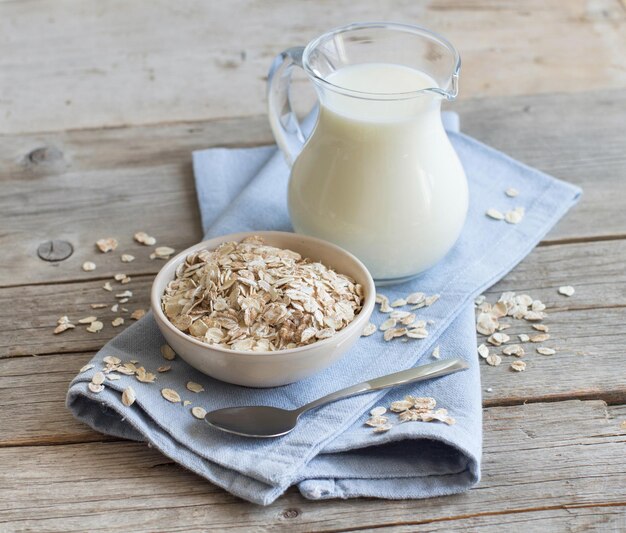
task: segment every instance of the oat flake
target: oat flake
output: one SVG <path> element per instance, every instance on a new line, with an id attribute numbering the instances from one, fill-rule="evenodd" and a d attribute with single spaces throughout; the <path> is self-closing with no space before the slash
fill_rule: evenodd
<path id="1" fill-rule="evenodd" d="M 191 409 L 191 412 L 194 417 L 198 419 L 204 419 L 207 413 L 207 411 L 201 407 L 196 406 Z"/>
<path id="2" fill-rule="evenodd" d="M 525 371 L 526 367 L 526 363 L 524 361 L 520 360 L 516 360 L 511 363 L 510 368 L 515 371 L 517 372 L 521 372 Z"/>
<path id="3" fill-rule="evenodd" d="M 94 271 L 96 269 L 96 265 L 95 263 L 90 261 L 87 261 L 82 264 L 82 270 L 86 272 Z"/>
<path id="4" fill-rule="evenodd" d="M 168 401 L 172 403 L 176 403 L 181 402 L 181 399 L 179 395 L 175 390 L 169 388 L 165 388 L 161 390 L 161 392 L 162 396 Z"/>
<path id="5" fill-rule="evenodd" d="M 197 393 L 204 392 L 205 390 L 203 386 L 202 385 L 192 381 L 190 381 L 186 383 L 186 388 L 192 392 Z"/>
<path id="6" fill-rule="evenodd" d="M 136 399 L 136 395 L 134 389 L 130 386 L 129 386 L 123 391 L 122 396 L 122 402 L 125 406 L 129 407 L 130 406 L 134 403 Z"/>
<path id="7" fill-rule="evenodd" d="M 559 294 L 564 295 L 569 297 L 573 295 L 575 291 L 574 287 L 570 286 L 560 286 L 558 290 Z"/>

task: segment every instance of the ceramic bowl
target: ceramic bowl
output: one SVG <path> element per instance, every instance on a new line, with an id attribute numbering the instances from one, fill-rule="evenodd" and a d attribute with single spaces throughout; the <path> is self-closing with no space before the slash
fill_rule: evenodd
<path id="1" fill-rule="evenodd" d="M 271 387 L 289 384 L 312 375 L 329 366 L 344 354 L 359 338 L 373 311 L 375 300 L 375 288 L 373 280 L 367 269 L 355 256 L 335 245 L 316 238 L 285 232 L 248 232 L 227 235 L 202 242 L 181 252 L 164 265 L 154 280 L 151 292 L 151 306 L 155 320 L 167 342 L 182 359 L 201 372 L 225 382 L 251 387 Z M 322 263 L 338 272 L 349 276 L 363 286 L 365 296 L 362 309 L 352 322 L 333 336 L 302 347 L 276 351 L 238 351 L 215 345 L 210 345 L 199 341 L 174 328 L 161 309 L 161 298 L 167 285 L 175 276 L 176 267 L 191 253 L 203 249 L 214 249 L 223 242 L 240 240 L 253 235 L 261 235 L 269 245 L 293 250 L 305 257 Z"/>

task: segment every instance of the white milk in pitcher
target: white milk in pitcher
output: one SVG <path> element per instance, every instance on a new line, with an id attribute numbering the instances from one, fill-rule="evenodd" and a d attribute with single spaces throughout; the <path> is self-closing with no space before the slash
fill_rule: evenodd
<path id="1" fill-rule="evenodd" d="M 438 86 L 434 79 L 422 72 L 402 65 L 372 63 L 344 67 L 330 74 L 325 80 L 334 86 L 360 92 L 346 95 L 330 87 L 320 86 L 320 115 L 315 129 L 293 166 L 289 187 L 289 206 L 292 222 L 296 231 L 329 240 L 352 252 L 362 260 L 376 280 L 391 280 L 412 276 L 427 269 L 444 256 L 458 238 L 466 216 L 468 202 L 467 183 L 463 170 L 443 128 L 440 115 L 440 96 L 432 92 L 398 95 Z"/>

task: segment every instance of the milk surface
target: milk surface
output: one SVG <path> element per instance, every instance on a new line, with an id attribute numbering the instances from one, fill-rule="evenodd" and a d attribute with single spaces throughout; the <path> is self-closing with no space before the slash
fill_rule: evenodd
<path id="1" fill-rule="evenodd" d="M 377 281 L 407 277 L 425 270 L 441 259 L 457 239 L 467 212 L 467 184 L 463 170 L 442 126 L 440 114 L 440 97 L 428 92 L 401 98 L 396 95 L 438 86 L 428 74 L 401 65 L 372 63 L 344 67 L 328 76 L 325 80 L 336 86 L 364 93 L 358 97 L 347 96 L 326 88 L 320 90 L 320 112 L 316 128 L 293 166 L 289 189 L 289 205 L 292 222 L 296 231 L 326 239 L 349 250 L 362 260 Z"/>

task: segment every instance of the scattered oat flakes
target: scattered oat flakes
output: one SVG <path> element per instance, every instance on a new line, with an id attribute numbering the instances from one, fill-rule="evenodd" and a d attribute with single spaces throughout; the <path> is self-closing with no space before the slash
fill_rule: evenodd
<path id="1" fill-rule="evenodd" d="M 101 321 L 96 320 L 92 322 L 91 322 L 85 330 L 91 333 L 96 333 L 103 329 L 104 325 Z"/>
<path id="2" fill-rule="evenodd" d="M 71 323 L 70 319 L 66 316 L 61 316 L 57 321 L 57 325 L 54 330 L 54 334 L 59 334 L 69 329 L 74 329 L 75 325 Z"/>
<path id="3" fill-rule="evenodd" d="M 383 416 L 372 416 L 372 417 L 365 421 L 365 424 L 372 427 L 376 427 L 384 425 L 388 423 L 388 418 Z"/>
<path id="4" fill-rule="evenodd" d="M 129 386 L 123 391 L 122 396 L 122 402 L 125 406 L 129 407 L 130 406 L 134 403 L 136 399 L 136 395 L 134 389 L 130 386 Z"/>
<path id="5" fill-rule="evenodd" d="M 395 300 L 390 304 L 392 308 L 399 307 L 401 307 L 407 305 L 407 300 L 403 298 L 400 298 Z"/>
<path id="6" fill-rule="evenodd" d="M 506 188 L 505 194 L 509 197 L 513 198 L 518 196 L 519 192 L 517 189 L 513 188 L 508 188 L 507 190 Z"/>
<path id="7" fill-rule="evenodd" d="M 175 390 L 169 388 L 165 388 L 161 390 L 162 397 L 172 403 L 176 403 L 181 402 L 181 399 L 179 395 Z"/>
<path id="8" fill-rule="evenodd" d="M 107 304 L 99 303 L 93 303 L 89 306 L 93 309 L 102 309 L 107 307 Z"/>
<path id="9" fill-rule="evenodd" d="M 432 357 L 436 359 L 440 359 L 440 347 L 438 344 L 434 349 L 431 355 L 432 355 Z"/>
<path id="10" fill-rule="evenodd" d="M 424 327 L 415 327 L 406 331 L 406 336 L 410 338 L 417 339 L 423 339 L 427 338 L 429 333 L 428 332 Z"/>
<path id="11" fill-rule="evenodd" d="M 157 247 L 154 251 L 156 258 L 163 259 L 169 259 L 171 255 L 175 253 L 175 249 L 165 246 L 160 246 L 162 247 Z"/>
<path id="12" fill-rule="evenodd" d="M 486 211 L 486 215 L 491 218 L 497 220 L 502 220 L 504 219 L 504 215 L 498 210 L 494 208 L 490 208 Z"/>
<path id="13" fill-rule="evenodd" d="M 502 360 L 500 356 L 496 354 L 490 354 L 486 359 L 487 364 L 491 366 L 497 366 L 501 364 Z"/>
<path id="14" fill-rule="evenodd" d="M 97 317 L 93 316 L 89 316 L 78 320 L 78 323 L 83 324 L 90 324 L 97 320 Z"/>
<path id="15" fill-rule="evenodd" d="M 115 250 L 118 245 L 118 241 L 114 238 L 111 237 L 107 238 L 99 239 L 95 244 L 102 253 L 106 253 Z"/>
<path id="16" fill-rule="evenodd" d="M 380 406 L 376 406 L 378 407 L 374 407 L 370 412 L 371 417 L 380 417 L 386 413 L 387 411 L 386 407 Z"/>
<path id="17" fill-rule="evenodd" d="M 550 334 L 545 333 L 541 333 L 541 334 L 534 335 L 530 337 L 530 342 L 537 343 L 545 342 L 546 341 L 550 339 Z"/>
<path id="18" fill-rule="evenodd" d="M 167 372 L 171 370 L 171 366 L 169 365 L 163 365 L 157 368 L 157 372 L 162 373 L 163 373 Z"/>
<path id="19" fill-rule="evenodd" d="M 108 375 L 107 373 L 107 378 L 112 381 L 118 380 L 122 377 L 118 374 L 109 373 Z"/>
<path id="20" fill-rule="evenodd" d="M 85 364 L 79 371 L 79 373 L 83 373 L 90 369 L 94 368 L 95 365 L 91 364 Z"/>
<path id="21" fill-rule="evenodd" d="M 103 289 L 110 292 L 113 290 L 110 282 L 107 281 L 103 286 Z"/>
<path id="22" fill-rule="evenodd" d="M 127 298 L 123 298 L 117 301 L 120 303 L 123 304 L 128 302 L 129 300 L 129 298 L 125 297 Z M 123 307 L 122 309 L 124 309 Z"/>
<path id="23" fill-rule="evenodd" d="M 493 388 L 492 387 L 488 387 L 486 390 L 486 392 L 490 392 L 489 393 L 493 392 Z"/>
<path id="24" fill-rule="evenodd" d="M 522 342 L 529 342 L 530 338 L 529 335 L 525 334 L 519 334 L 518 337 L 521 343 Z"/>
<path id="25" fill-rule="evenodd" d="M 160 350 L 162 355 L 164 359 L 169 360 L 174 360 L 176 356 L 175 352 L 174 351 L 168 344 L 165 344 L 161 346 Z"/>
<path id="26" fill-rule="evenodd" d="M 525 211 L 523 207 L 518 207 L 514 209 L 505 213 L 504 218 L 506 222 L 512 224 L 516 224 L 520 222 L 523 218 Z"/>
<path id="27" fill-rule="evenodd" d="M 545 310 L 546 308 L 545 304 L 539 300 L 534 300 L 531 305 L 531 310 L 533 311 L 540 312 Z"/>
<path id="28" fill-rule="evenodd" d="M 532 324 L 532 328 L 538 331 L 546 333 L 549 331 L 549 327 L 547 325 L 543 324 Z"/>
<path id="29" fill-rule="evenodd" d="M 408 400 L 401 400 L 393 402 L 392 401 L 390 408 L 393 412 L 401 412 L 409 409 L 413 406 L 413 402 L 412 402 Z"/>
<path id="30" fill-rule="evenodd" d="M 426 296 L 423 292 L 416 292 L 409 294 L 406 298 L 406 300 L 407 304 L 414 305 L 422 303 L 425 300 Z"/>
<path id="31" fill-rule="evenodd" d="M 147 312 L 143 309 L 137 309 L 131 313 L 130 318 L 134 320 L 138 320 L 144 317 L 146 313 Z"/>
<path id="32" fill-rule="evenodd" d="M 539 354 L 547 356 L 556 354 L 556 350 L 555 350 L 551 348 L 541 346 L 536 348 L 536 350 Z"/>
<path id="33" fill-rule="evenodd" d="M 526 367 L 526 363 L 524 361 L 520 360 L 516 360 L 512 362 L 511 361 L 510 368 L 513 370 L 517 372 L 521 372 L 525 371 Z"/>
<path id="34" fill-rule="evenodd" d="M 573 295 L 575 291 L 574 287 L 570 286 L 560 286 L 558 290 L 559 294 L 564 295 L 569 297 Z"/>
<path id="35" fill-rule="evenodd" d="M 191 409 L 191 412 L 194 417 L 203 420 L 207 413 L 207 411 L 201 407 L 197 406 Z"/>
<path id="36" fill-rule="evenodd" d="M 508 356 L 513 355 L 517 357 L 522 357 L 526 354 L 522 346 L 518 344 L 512 344 L 514 345 L 509 345 L 504 347 L 502 351 L 503 354 Z"/>
<path id="37" fill-rule="evenodd" d="M 186 388 L 192 392 L 197 393 L 203 392 L 205 391 L 204 387 L 200 384 L 192 381 L 188 381 L 186 385 Z"/>
<path id="38" fill-rule="evenodd" d="M 528 321 L 540 321 L 544 319 L 547 315 L 543 312 L 541 312 L 531 311 L 533 310 L 526 312 L 523 316 L 524 319 Z"/>
<path id="39" fill-rule="evenodd" d="M 105 379 L 105 375 L 103 372 L 99 371 L 92 376 L 91 382 L 97 385 L 104 383 Z"/>
<path id="40" fill-rule="evenodd" d="M 124 323 L 124 318 L 122 317 L 117 317 L 113 319 L 111 323 L 113 327 L 117 327 L 123 325 Z"/>
<path id="41" fill-rule="evenodd" d="M 102 361 L 108 365 L 118 365 L 121 363 L 121 359 L 115 356 L 114 356 L 108 355 L 110 356 L 105 356 Z"/>
<path id="42" fill-rule="evenodd" d="M 189 400 L 184 400 L 183 402 L 183 406 L 185 406 L 185 407 L 192 404 L 193 403 Z"/>
<path id="43" fill-rule="evenodd" d="M 401 337 L 405 335 L 409 336 L 407 328 L 397 328 L 393 328 L 387 329 L 384 333 L 383 337 L 385 341 L 390 341 L 394 338 Z M 420 337 L 412 337 L 415 338 L 422 338 Z"/>
<path id="44" fill-rule="evenodd" d="M 141 231 L 134 234 L 134 239 L 141 244 L 148 246 L 152 246 L 157 243 L 155 238 L 150 236 L 146 233 L 142 231 Z"/>
<path id="45" fill-rule="evenodd" d="M 401 318 L 400 319 L 401 324 L 408 326 L 412 325 L 415 321 L 417 316 L 413 313 L 408 313 L 407 315 Z"/>
<path id="46" fill-rule="evenodd" d="M 486 359 L 489 355 L 489 348 L 483 343 L 478 347 L 477 351 L 480 357 L 484 359 Z"/>
<path id="47" fill-rule="evenodd" d="M 390 318 L 386 320 L 378 327 L 382 331 L 386 331 L 390 329 L 395 327 L 397 323 L 397 320 L 393 318 Z"/>
<path id="48" fill-rule="evenodd" d="M 478 333 L 485 335 L 490 335 L 496 332 L 498 325 L 498 321 L 495 317 L 488 313 L 483 312 L 478 315 L 477 322 L 477 329 Z"/>
<path id="49" fill-rule="evenodd" d="M 497 333 L 493 333 L 489 338 L 488 336 L 487 342 L 495 346 L 499 346 L 509 341 L 510 339 L 509 335 L 508 335 L 504 333 L 496 332 Z"/>
<path id="50" fill-rule="evenodd" d="M 82 270 L 86 272 L 93 271 L 96 269 L 96 264 L 93 262 L 89 261 L 85 261 L 82 265 Z"/>
<path id="51" fill-rule="evenodd" d="M 133 255 L 129 254 L 122 254 L 121 257 L 121 261 L 125 263 L 129 263 L 133 261 L 134 261 L 135 257 Z"/>
<path id="52" fill-rule="evenodd" d="M 361 336 L 369 336 L 375 333 L 377 329 L 374 323 L 369 322 L 362 331 Z"/>
<path id="53" fill-rule="evenodd" d="M 622 430 L 626 430 L 626 420 L 623 420 L 620 424 L 621 431 Z"/>
<path id="54" fill-rule="evenodd" d="M 114 276 L 114 280 L 119 281 L 120 281 L 126 278 L 126 274 L 122 273 L 116 273 Z"/>
<path id="55" fill-rule="evenodd" d="M 381 433 L 389 431 L 393 427 L 391 424 L 387 423 L 379 426 L 374 427 L 373 432 L 376 433 Z"/>
<path id="56" fill-rule="evenodd" d="M 486 301 L 486 297 L 484 294 L 480 294 L 474 301 L 474 302 L 477 307 L 484 303 Z"/>
<path id="57" fill-rule="evenodd" d="M 131 298 L 133 295 L 132 291 L 128 290 L 124 291 L 125 292 L 115 294 L 115 297 L 119 299 L 124 299 Z M 120 301 L 120 303 L 124 303 L 122 302 Z"/>
<path id="58" fill-rule="evenodd" d="M 104 385 L 102 384 L 96 384 L 92 382 L 91 381 L 88 385 L 89 390 L 94 393 L 100 393 L 103 389 L 104 391 Z"/>
<path id="59" fill-rule="evenodd" d="M 137 367 L 135 371 L 135 376 L 137 380 L 143 383 L 153 383 L 156 379 L 156 374 L 149 372 L 143 367 Z"/>

